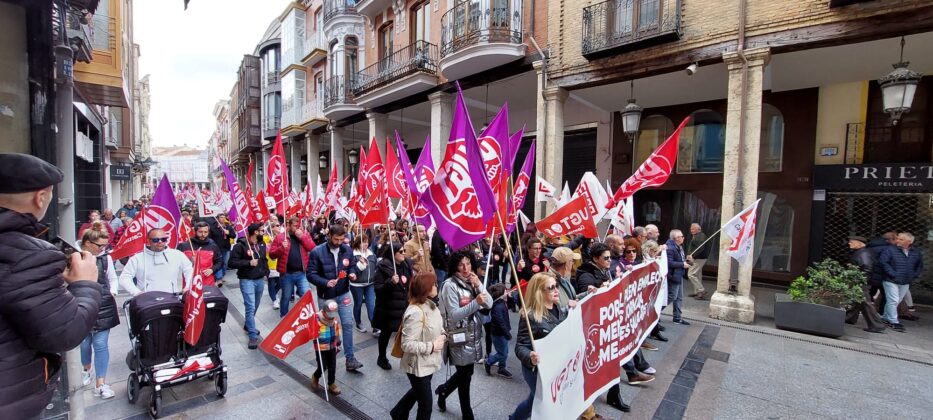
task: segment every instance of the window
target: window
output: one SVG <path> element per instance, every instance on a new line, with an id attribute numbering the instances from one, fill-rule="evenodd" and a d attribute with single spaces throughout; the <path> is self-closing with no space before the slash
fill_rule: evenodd
<path id="1" fill-rule="evenodd" d="M 762 113 L 760 139 L 759 168 L 759 172 L 780 172 L 782 169 L 782 152 L 784 132 L 784 120 L 780 111 L 775 107 L 769 104 L 762 103 Z"/>
<path id="2" fill-rule="evenodd" d="M 333 77 L 341 75 L 339 63 L 338 45 L 337 41 L 332 41 L 329 48 L 329 54 L 328 61 L 330 64 L 330 76 Z"/>
<path id="3" fill-rule="evenodd" d="M 393 23 L 390 21 L 382 26 L 379 31 L 379 38 L 378 51 L 380 60 L 384 59 L 391 55 L 393 51 Z"/>
<path id="4" fill-rule="evenodd" d="M 638 135 L 636 140 L 635 149 L 635 159 L 634 164 L 636 168 L 643 163 L 648 157 L 663 141 L 667 139 L 674 130 L 674 126 L 670 119 L 664 116 L 658 115 L 653 115 L 645 118 L 640 122 Z"/>
<path id="5" fill-rule="evenodd" d="M 725 144 L 725 122 L 718 112 L 704 109 L 692 112 L 690 121 L 683 131 L 679 145 L 677 164 L 677 173 L 723 172 L 723 167 Z"/>
<path id="6" fill-rule="evenodd" d="M 315 75 L 315 82 L 314 86 L 315 92 L 315 101 L 318 105 L 318 109 L 323 109 L 324 85 L 324 81 L 323 72 L 320 72 Z"/>
<path id="7" fill-rule="evenodd" d="M 492 12 L 489 24 L 492 29 L 501 29 L 508 30 L 510 22 L 509 0 L 488 0 L 492 8 Z"/>
<path id="8" fill-rule="evenodd" d="M 430 1 L 424 1 L 412 8 L 411 14 L 409 15 L 413 17 L 411 24 L 412 26 L 412 42 L 423 41 L 428 41 L 430 38 L 430 21 L 431 17 L 430 12 Z"/>
<path id="9" fill-rule="evenodd" d="M 359 63 L 358 50 L 359 50 L 357 37 L 346 37 L 345 44 L 345 65 L 347 80 L 351 82 L 350 86 L 353 86 L 352 81 L 354 81 L 359 70 Z"/>

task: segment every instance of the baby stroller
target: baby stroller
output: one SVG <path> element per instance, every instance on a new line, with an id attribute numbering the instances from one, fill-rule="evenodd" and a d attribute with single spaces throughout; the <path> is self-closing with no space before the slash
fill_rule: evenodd
<path id="1" fill-rule="evenodd" d="M 142 386 L 154 386 L 149 403 L 149 412 L 154 417 L 158 417 L 162 410 L 161 390 L 205 377 L 213 380 L 217 396 L 223 397 L 227 389 L 227 367 L 220 358 L 221 354 L 220 339 L 221 323 L 225 322 L 228 301 L 216 286 L 204 286 L 204 298 L 206 310 L 204 324 L 199 341 L 193 346 L 189 346 L 183 339 L 184 321 L 184 305 L 181 295 L 163 292 L 147 292 L 125 302 L 124 307 L 132 349 L 125 360 L 131 371 L 127 383 L 127 396 L 131 405 L 137 401 Z"/>

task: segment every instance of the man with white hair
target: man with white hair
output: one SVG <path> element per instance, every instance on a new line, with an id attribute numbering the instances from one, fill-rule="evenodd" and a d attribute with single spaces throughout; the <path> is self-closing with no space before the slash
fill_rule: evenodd
<path id="1" fill-rule="evenodd" d="M 886 298 L 884 315 L 885 323 L 895 330 L 901 332 L 905 332 L 903 325 L 898 322 L 897 306 L 909 291 L 909 285 L 919 277 L 923 269 L 923 263 L 920 251 L 912 247 L 914 236 L 908 232 L 902 232 L 897 235 L 895 245 L 884 249 L 879 256 L 879 262 L 885 278 L 883 282 Z"/>
<path id="2" fill-rule="evenodd" d="M 691 266 L 687 261 L 683 246 L 684 236 L 681 230 L 677 229 L 673 229 L 670 233 L 666 251 L 668 264 L 668 303 L 673 305 L 673 322 L 684 325 L 691 325 L 682 318 L 683 280 L 687 275 L 687 271 Z"/>
<path id="3" fill-rule="evenodd" d="M 694 292 L 688 296 L 699 300 L 703 300 L 706 293 L 702 281 L 702 269 L 706 262 L 710 251 L 710 247 L 707 243 L 707 238 L 706 234 L 702 232 L 701 226 L 697 223 L 692 223 L 690 227 L 691 238 L 686 250 L 688 262 L 692 263 L 688 271 L 688 277 L 694 288 Z"/>
<path id="4" fill-rule="evenodd" d="M 660 237 L 659 229 L 656 225 L 652 224 L 647 224 L 645 227 L 645 233 L 648 240 L 652 240 L 659 243 L 659 235 Z"/>

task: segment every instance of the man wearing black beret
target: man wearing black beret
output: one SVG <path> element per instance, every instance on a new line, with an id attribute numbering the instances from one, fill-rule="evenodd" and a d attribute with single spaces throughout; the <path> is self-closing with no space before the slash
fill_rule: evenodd
<path id="1" fill-rule="evenodd" d="M 38 416 L 50 401 L 57 386 L 61 371 L 61 353 L 78 346 L 89 333 L 98 316 L 101 289 L 96 280 L 98 275 L 95 259 L 89 252 L 71 254 L 67 269 L 65 255 L 54 246 L 35 237 L 45 231 L 38 221 L 43 218 L 53 199 L 53 186 L 63 180 L 62 170 L 34 156 L 19 154 L 0 154 L 0 419 L 31 418 Z"/>

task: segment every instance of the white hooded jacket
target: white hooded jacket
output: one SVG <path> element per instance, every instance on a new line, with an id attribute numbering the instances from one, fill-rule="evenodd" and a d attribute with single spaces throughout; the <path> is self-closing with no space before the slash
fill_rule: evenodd
<path id="1" fill-rule="evenodd" d="M 153 291 L 176 293 L 181 293 L 184 285 L 190 284 L 193 272 L 193 266 L 189 259 L 180 251 L 173 249 L 166 249 L 160 252 L 154 252 L 147 248 L 129 259 L 120 276 L 119 281 L 120 285 L 134 295 L 144 292 Z M 183 279 L 183 283 L 179 283 L 179 279 Z M 132 281 L 137 278 L 136 284 Z"/>

